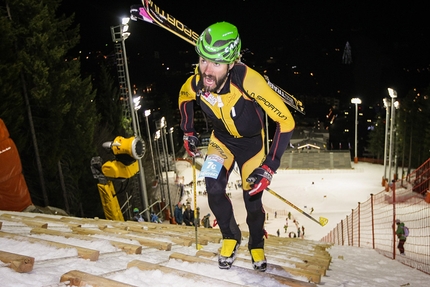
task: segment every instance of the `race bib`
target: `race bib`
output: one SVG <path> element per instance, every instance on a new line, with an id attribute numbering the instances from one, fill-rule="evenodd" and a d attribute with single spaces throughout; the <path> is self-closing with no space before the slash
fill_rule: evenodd
<path id="1" fill-rule="evenodd" d="M 217 155 L 208 155 L 201 169 L 201 171 L 198 177 L 198 178 L 202 178 L 207 177 L 217 179 L 223 165 L 224 159 Z"/>
<path id="2" fill-rule="evenodd" d="M 201 96 L 203 96 L 205 100 L 213 106 L 217 103 L 217 98 L 213 97 L 215 96 L 210 93 L 205 93 Z"/>

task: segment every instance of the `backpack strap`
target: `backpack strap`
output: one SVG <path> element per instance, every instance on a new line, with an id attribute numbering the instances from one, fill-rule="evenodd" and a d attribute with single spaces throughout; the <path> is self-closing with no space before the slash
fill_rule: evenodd
<path id="1" fill-rule="evenodd" d="M 192 87 L 196 92 L 196 99 L 195 101 L 198 106 L 200 106 L 200 102 L 201 98 L 200 97 L 202 94 L 202 87 L 199 87 L 199 83 L 197 81 L 197 75 L 194 75 L 194 77 L 192 81 Z"/>
<path id="2" fill-rule="evenodd" d="M 238 72 L 234 73 L 231 74 L 233 74 L 231 80 L 239 89 L 245 97 L 249 98 L 251 101 L 255 102 L 255 99 L 249 95 L 243 85 L 243 80 L 244 78 L 240 76 L 240 73 L 236 73 Z"/>

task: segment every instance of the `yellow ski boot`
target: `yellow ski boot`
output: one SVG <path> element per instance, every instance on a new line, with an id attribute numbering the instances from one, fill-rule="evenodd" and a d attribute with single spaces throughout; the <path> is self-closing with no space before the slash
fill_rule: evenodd
<path id="1" fill-rule="evenodd" d="M 252 263 L 254 270 L 257 270 L 261 272 L 265 272 L 267 268 L 267 262 L 266 258 L 264 254 L 264 249 L 260 248 L 256 249 L 251 249 L 250 251 L 252 259 Z"/>
<path id="2" fill-rule="evenodd" d="M 219 254 L 218 262 L 219 264 L 219 268 L 222 269 L 230 269 L 232 264 L 236 257 L 236 253 L 239 247 L 237 240 L 233 239 L 223 239 L 223 242 L 221 250 Z"/>

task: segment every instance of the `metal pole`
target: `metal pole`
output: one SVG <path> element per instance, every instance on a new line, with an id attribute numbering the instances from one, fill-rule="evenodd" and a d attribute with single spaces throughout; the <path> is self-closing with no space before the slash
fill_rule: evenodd
<path id="1" fill-rule="evenodd" d="M 355 142 L 354 147 L 355 145 L 354 151 L 355 149 L 354 159 L 354 163 L 358 163 L 357 150 L 357 145 L 358 141 L 357 139 L 358 131 L 357 133 L 358 127 L 358 104 L 361 104 L 361 99 L 357 98 L 352 98 L 351 101 L 351 103 L 355 104 Z"/>
<path id="2" fill-rule="evenodd" d="M 171 144 L 173 159 L 174 170 L 175 174 L 177 173 L 176 166 L 176 158 L 174 146 L 173 135 L 174 128 L 172 126 L 169 130 L 170 136 Z"/>
<path id="3" fill-rule="evenodd" d="M 129 103 L 131 111 L 133 131 L 136 137 L 140 137 L 137 127 L 137 122 L 134 110 L 134 104 L 133 102 L 131 89 L 127 59 L 125 41 L 126 40 L 122 37 L 121 41 L 122 43 L 124 59 L 124 65 L 125 69 L 128 92 Z M 148 201 L 146 187 L 146 183 L 141 159 L 138 159 L 139 173 L 140 189 L 144 208 L 148 207 Z M 145 213 L 147 219 L 151 218 L 150 217 L 148 209 Z"/>
<path id="4" fill-rule="evenodd" d="M 159 140 L 159 131 L 160 133 L 159 129 L 156 133 L 156 137 L 155 141 L 156 143 L 157 161 L 158 173 L 160 177 L 159 178 L 159 183 L 161 195 L 161 199 L 164 203 L 166 199 L 164 188 L 164 182 L 163 178 L 162 169 L 160 161 L 161 161 L 161 157 L 160 152 L 158 138 Z"/>
<path id="5" fill-rule="evenodd" d="M 358 162 L 357 151 L 357 136 L 358 132 L 357 134 L 358 124 L 358 103 L 355 103 L 355 150 L 354 163 L 356 163 Z"/>
<path id="6" fill-rule="evenodd" d="M 165 162 L 164 166 L 166 173 L 166 180 L 169 203 L 171 215 L 173 215 L 173 208 L 171 198 L 170 188 L 169 184 L 168 167 L 168 160 L 167 153 L 165 149 L 165 134 L 164 127 L 162 127 L 161 130 L 161 138 L 163 147 L 163 151 Z"/>
<path id="7" fill-rule="evenodd" d="M 395 110 L 394 107 L 394 102 L 393 104 L 394 99 L 392 99 L 391 108 L 390 130 L 390 139 L 389 154 L 388 173 L 388 182 L 391 183 L 392 179 L 391 174 L 392 176 L 392 172 L 391 170 L 392 166 L 392 162 L 393 144 L 394 143 L 393 138 L 394 116 L 393 118 Z"/>
<path id="8" fill-rule="evenodd" d="M 152 163 L 154 172 L 154 175 L 158 174 L 156 172 L 156 170 L 154 156 L 152 144 L 152 140 L 150 131 L 149 122 L 148 118 L 150 114 L 150 110 L 145 110 L 145 116 L 147 129 L 148 139 L 150 147 Z"/>
<path id="9" fill-rule="evenodd" d="M 396 191 L 395 182 L 393 181 L 392 185 L 392 189 L 393 211 L 393 241 L 392 239 L 393 245 L 393 259 L 397 258 L 396 257 L 396 222 L 395 224 L 396 216 Z"/>
<path id="10" fill-rule="evenodd" d="M 387 98 L 384 98 L 384 105 L 386 109 L 386 113 L 385 130 L 384 152 L 384 181 L 388 180 L 387 179 L 387 154 L 388 136 L 389 127 L 388 129 L 389 122 L 390 112 L 389 108 L 390 104 L 390 103 Z"/>
<path id="11" fill-rule="evenodd" d="M 168 148 L 168 144 L 166 135 L 167 133 L 166 131 L 167 121 L 162 129 L 162 135 L 164 138 L 163 145 L 164 143 L 164 148 L 167 159 L 167 171 L 171 170 L 170 165 L 172 164 L 170 164 Z"/>

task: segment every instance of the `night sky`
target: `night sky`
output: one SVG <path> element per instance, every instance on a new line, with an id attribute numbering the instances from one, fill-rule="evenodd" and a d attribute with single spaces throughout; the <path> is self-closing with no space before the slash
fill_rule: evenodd
<path id="1" fill-rule="evenodd" d="M 369 102 L 386 96 L 386 88 L 390 86 L 398 90 L 399 97 L 414 87 L 425 87 L 429 85 L 430 53 L 430 29 L 428 23 L 428 10 L 423 0 L 419 5 L 409 1 L 386 2 L 390 5 L 365 1 L 255 1 L 245 0 L 199 1 L 179 1 L 155 0 L 158 6 L 198 33 L 214 22 L 227 21 L 237 25 L 242 39 L 242 48 L 249 48 L 254 56 L 247 55 L 243 57 L 267 70 L 273 81 L 288 91 L 299 94 L 311 93 L 317 96 L 360 97 Z M 62 8 L 68 14 L 75 11 L 77 21 L 81 26 L 81 43 L 79 47 L 82 51 L 101 50 L 106 44 L 112 45 L 110 27 L 119 25 L 122 17 L 129 16 L 129 7 L 139 1 L 64 0 Z M 189 44 L 157 26 L 141 21 L 131 23 L 131 36 L 126 42 L 128 55 L 148 51 L 159 51 L 161 57 L 175 54 L 179 50 L 193 49 Z M 342 55 L 347 41 L 351 46 L 352 63 L 348 65 L 342 64 Z M 300 81 L 292 76 L 295 72 L 300 72 Z M 274 56 L 274 62 L 267 61 L 270 56 Z M 175 57 L 178 62 L 184 61 L 180 58 Z"/>

